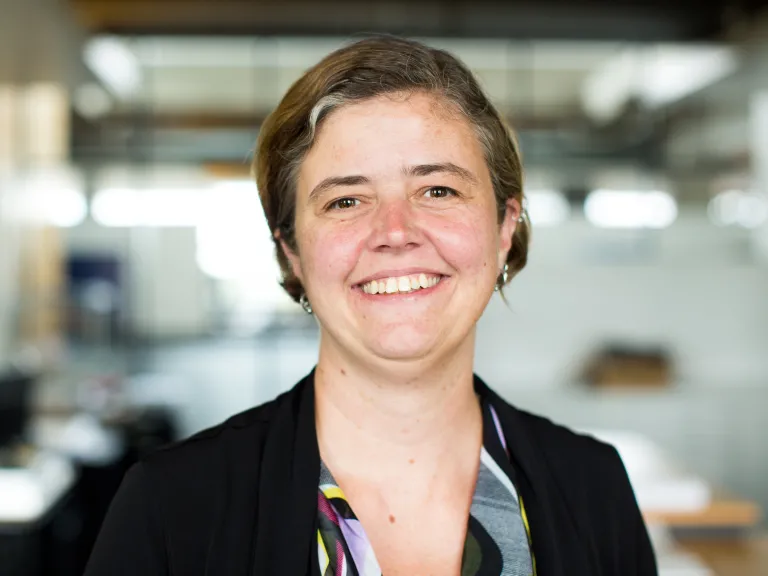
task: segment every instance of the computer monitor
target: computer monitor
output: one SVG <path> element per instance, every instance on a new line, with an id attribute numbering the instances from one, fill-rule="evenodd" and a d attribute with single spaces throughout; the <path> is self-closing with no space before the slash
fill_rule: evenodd
<path id="1" fill-rule="evenodd" d="M 0 370 L 0 448 L 12 445 L 22 439 L 30 411 L 32 387 L 34 379 L 32 374 L 11 368 L 11 369 Z"/>

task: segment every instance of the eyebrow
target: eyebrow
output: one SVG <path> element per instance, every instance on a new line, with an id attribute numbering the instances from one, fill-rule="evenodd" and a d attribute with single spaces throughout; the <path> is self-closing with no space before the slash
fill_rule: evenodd
<path id="1" fill-rule="evenodd" d="M 428 176 L 437 173 L 446 173 L 454 175 L 466 181 L 471 184 L 478 185 L 478 178 L 472 172 L 451 162 L 443 162 L 445 163 L 424 164 L 411 166 L 405 168 L 404 173 L 406 176 L 417 177 Z"/>
<path id="2" fill-rule="evenodd" d="M 328 189 L 341 186 L 354 186 L 368 184 L 370 183 L 370 179 L 361 175 L 352 175 L 348 176 L 335 176 L 326 178 L 313 188 L 309 195 L 308 201 L 311 202 Z"/>
<path id="3" fill-rule="evenodd" d="M 470 171 L 451 162 L 444 162 L 442 163 L 422 164 L 405 167 L 403 171 L 404 175 L 410 177 L 423 177 L 438 173 L 445 173 L 452 174 L 474 185 L 478 185 L 478 178 Z M 324 179 L 313 188 L 308 197 L 308 201 L 311 202 L 319 197 L 323 192 L 336 187 L 349 187 L 370 184 L 371 182 L 370 178 L 362 175 L 350 175 L 348 176 L 333 176 Z"/>

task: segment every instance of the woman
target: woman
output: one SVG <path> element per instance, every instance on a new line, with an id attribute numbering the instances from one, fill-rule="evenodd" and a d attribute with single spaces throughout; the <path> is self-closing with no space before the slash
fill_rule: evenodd
<path id="1" fill-rule="evenodd" d="M 258 186 L 289 294 L 318 319 L 321 335 L 317 368 L 288 393 L 144 460 L 129 472 L 111 508 L 87 570 L 88 576 L 105 575 L 403 575 L 655 575 L 654 554 L 621 460 L 613 448 L 511 407 L 472 374 L 476 324 L 491 296 L 525 266 L 530 228 L 524 210 L 519 150 L 500 116 L 469 71 L 450 54 L 395 37 L 359 41 L 328 56 L 297 81 L 261 128 L 255 164 Z"/>

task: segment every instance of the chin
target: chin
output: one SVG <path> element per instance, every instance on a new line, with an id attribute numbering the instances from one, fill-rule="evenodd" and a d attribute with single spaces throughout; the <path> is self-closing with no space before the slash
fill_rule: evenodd
<path id="1" fill-rule="evenodd" d="M 427 357 L 437 348 L 437 342 L 434 334 L 425 334 L 403 328 L 398 328 L 385 337 L 380 337 L 366 343 L 368 348 L 381 358 L 389 360 L 415 360 Z"/>

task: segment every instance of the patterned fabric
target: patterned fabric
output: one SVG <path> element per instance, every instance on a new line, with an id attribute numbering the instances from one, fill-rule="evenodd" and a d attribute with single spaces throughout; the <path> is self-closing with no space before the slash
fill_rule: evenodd
<path id="1" fill-rule="evenodd" d="M 467 532 L 462 559 L 461 576 L 531 576 L 536 574 L 528 524 L 524 508 L 513 482 L 514 474 L 511 468 L 505 441 L 498 418 L 492 406 L 484 401 L 483 410 L 484 444 L 481 450 L 480 467 L 471 505 Z M 318 497 L 318 525 L 317 538 L 321 576 L 383 576 L 370 543 L 361 524 L 350 507 L 349 503 L 325 464 L 321 463 Z"/>

